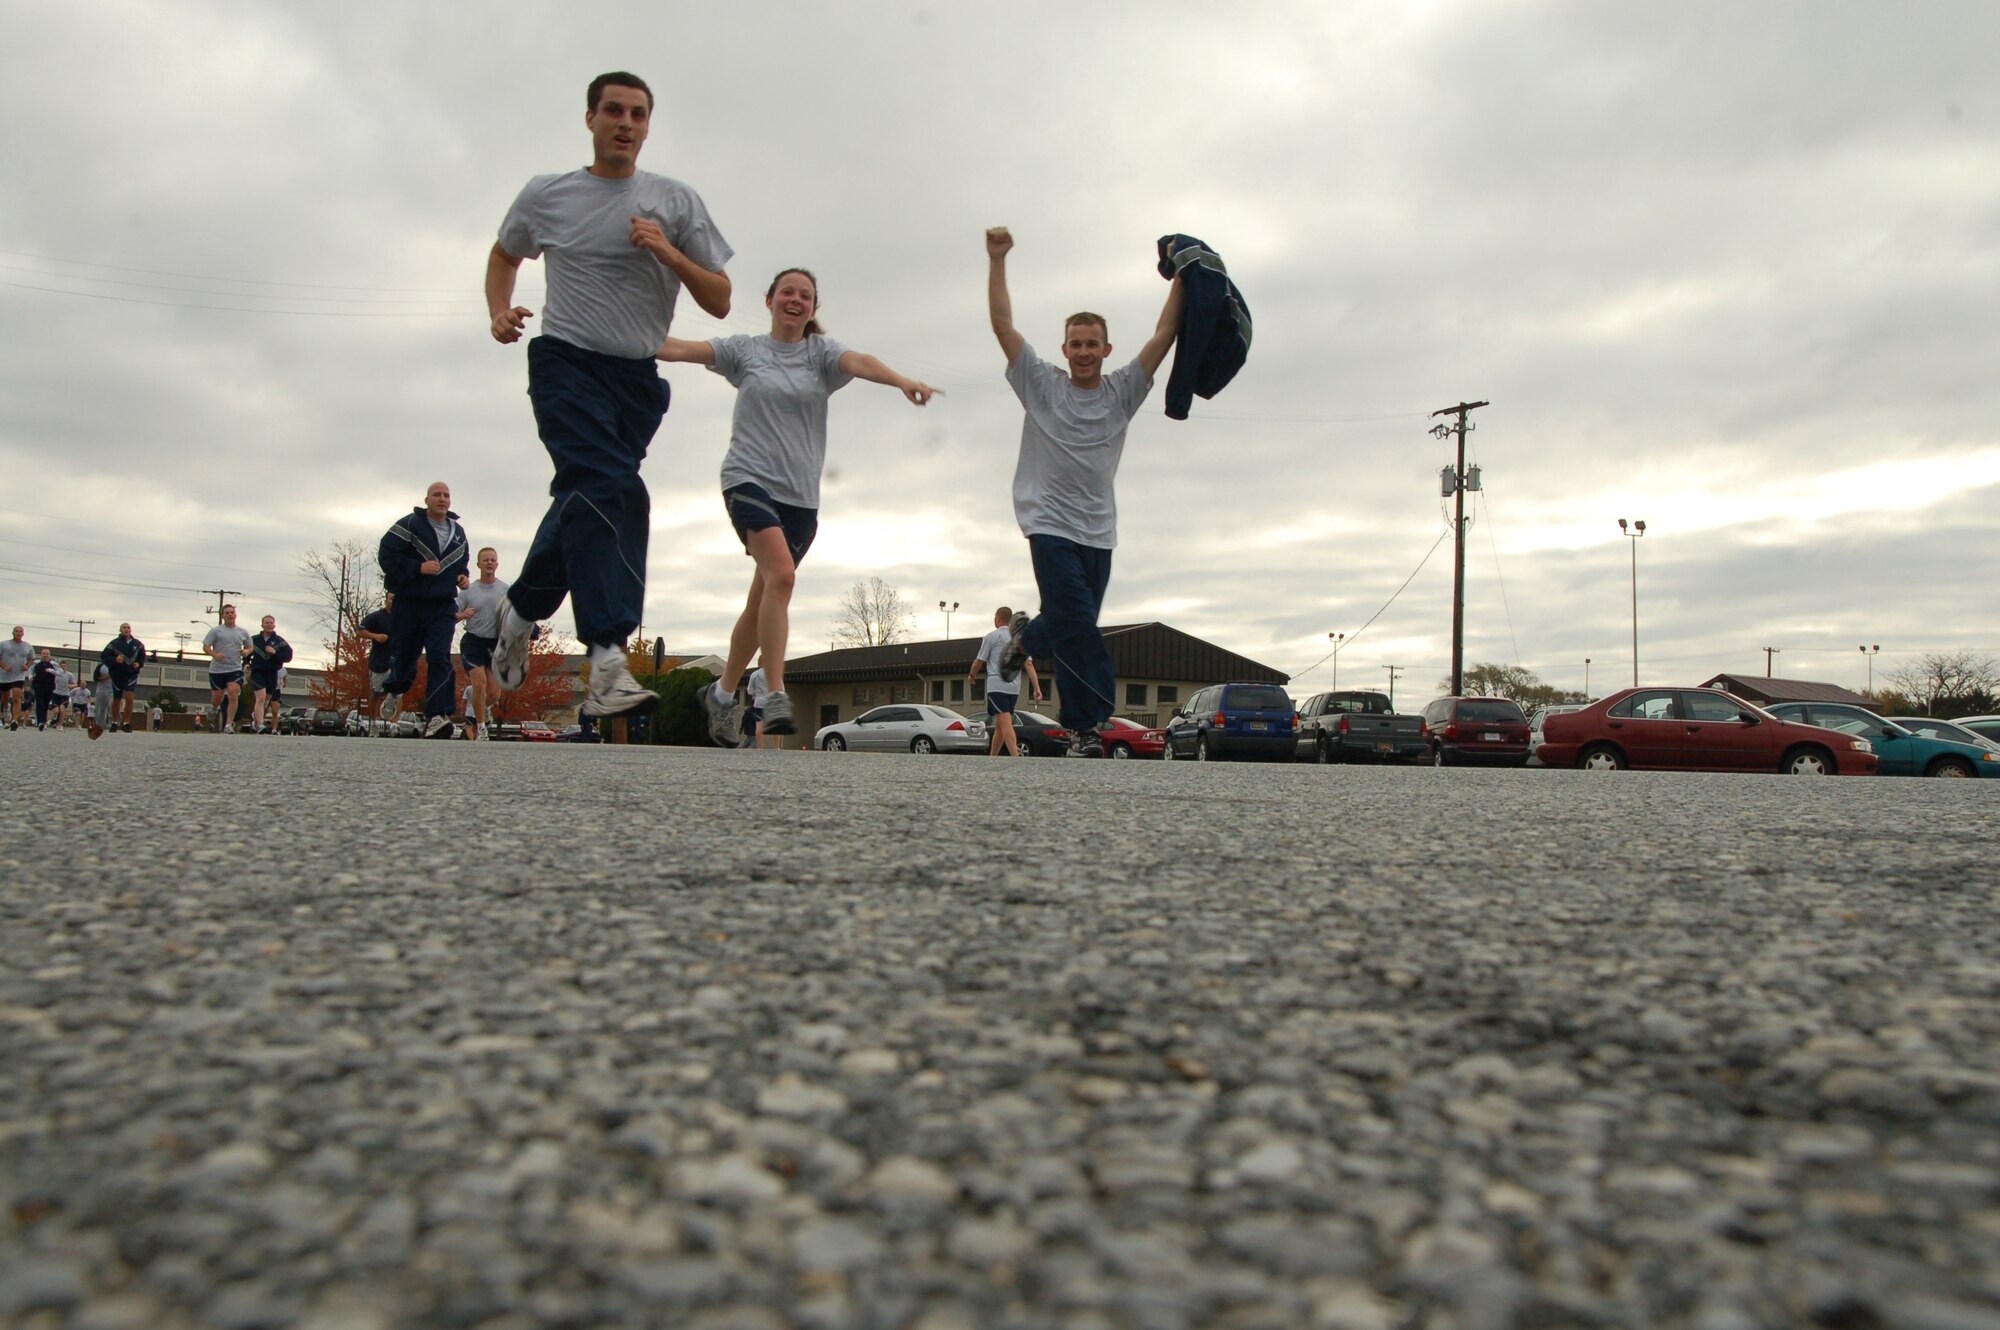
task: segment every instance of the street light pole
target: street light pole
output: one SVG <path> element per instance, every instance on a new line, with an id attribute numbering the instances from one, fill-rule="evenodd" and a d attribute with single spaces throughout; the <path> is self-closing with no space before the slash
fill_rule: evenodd
<path id="1" fill-rule="evenodd" d="M 1337 691 L 1338 654 L 1344 641 L 1346 634 L 1329 632 L 1328 638 L 1336 643 L 1330 656 L 1332 664 L 1332 689 Z"/>
<path id="2" fill-rule="evenodd" d="M 1645 520 L 1638 520 L 1628 525 L 1627 518 L 1617 518 L 1621 533 L 1631 541 L 1631 588 L 1632 622 L 1633 686 L 1637 688 L 1639 681 L 1638 643 L 1638 626 L 1636 596 L 1636 553 L 1637 541 L 1644 536 L 1647 526 Z"/>
<path id="3" fill-rule="evenodd" d="M 1881 648 L 1879 644 L 1873 645 L 1863 645 L 1858 648 L 1864 655 L 1868 668 L 1868 680 L 1865 692 L 1872 696 L 1872 664 L 1874 656 L 1880 652 Z"/>
<path id="4" fill-rule="evenodd" d="M 950 638 L 950 615 L 959 608 L 959 602 L 951 601 L 948 606 L 946 601 L 942 600 L 938 602 L 938 609 L 944 614 L 945 622 L 945 639 Z"/>
<path id="5" fill-rule="evenodd" d="M 1584 660 L 1584 685 L 1583 690 L 1586 702 L 1589 700 L 1589 673 L 1591 662 L 1591 658 L 1587 657 Z"/>

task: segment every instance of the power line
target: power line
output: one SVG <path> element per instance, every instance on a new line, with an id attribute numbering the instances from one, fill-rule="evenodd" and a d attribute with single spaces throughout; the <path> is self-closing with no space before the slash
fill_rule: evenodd
<path id="1" fill-rule="evenodd" d="M 1420 572 L 1449 532 L 1440 535 L 1413 571 L 1383 605 L 1358 629 L 1343 640 L 1332 650 L 1311 665 L 1291 676 L 1293 681 L 1311 672 L 1351 644 L 1390 607 Z"/>
<path id="2" fill-rule="evenodd" d="M 385 288 L 381 287 L 281 282 L 159 270 L 64 258 L 0 249 L 0 255 L 62 265 L 94 268 L 112 271 L 132 272 L 152 276 L 163 276 L 194 280 L 225 282 L 247 285 L 279 286 L 350 291 L 385 292 L 416 292 L 438 294 L 448 294 L 460 288 Z"/>
<path id="3" fill-rule="evenodd" d="M 477 310 L 393 313 L 389 312 L 337 311 L 244 307 L 166 301 L 93 292 L 71 291 L 0 280 L 0 286 L 80 298 L 172 308 L 260 314 L 274 314 L 310 317 L 386 318 L 464 318 Z"/>

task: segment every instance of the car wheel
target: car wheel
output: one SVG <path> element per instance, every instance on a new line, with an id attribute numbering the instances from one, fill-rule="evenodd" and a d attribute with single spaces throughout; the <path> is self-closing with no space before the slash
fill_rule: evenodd
<path id="1" fill-rule="evenodd" d="M 1788 754 L 1780 769 L 1786 774 L 1800 776 L 1820 776 L 1834 774 L 1836 769 L 1830 756 L 1826 751 L 1815 748 L 1803 748 Z"/>
<path id="2" fill-rule="evenodd" d="M 1432 747 L 1432 765 L 1441 768 L 1450 765 L 1450 760 L 1442 743 Z"/>
<path id="3" fill-rule="evenodd" d="M 822 746 L 824 751 L 833 752 L 841 752 L 846 750 L 847 744 L 839 733 L 826 736 Z"/>
<path id="4" fill-rule="evenodd" d="M 923 755 L 930 755 L 936 752 L 935 742 L 927 735 L 918 735 L 912 741 L 910 747 L 912 753 Z"/>
<path id="5" fill-rule="evenodd" d="M 1614 747 L 1602 744 L 1586 747 L 1578 756 L 1577 767 L 1583 770 L 1614 771 L 1627 769 L 1628 764 L 1622 753 Z"/>
<path id="6" fill-rule="evenodd" d="M 1196 761 L 1207 761 L 1218 760 L 1210 736 L 1203 735 L 1198 737 L 1195 752 Z"/>
<path id="7" fill-rule="evenodd" d="M 1928 776 L 1944 778 L 1971 778 L 1976 774 L 1970 764 L 1958 758 L 1943 758 L 1934 763 L 1926 773 Z"/>
<path id="8" fill-rule="evenodd" d="M 1129 744 L 1123 743 L 1114 743 L 1109 750 L 1109 756 L 1114 759 L 1127 760 L 1133 758 L 1133 752 Z"/>
<path id="9" fill-rule="evenodd" d="M 1315 746 L 1315 761 L 1320 764 L 1331 764 L 1333 760 L 1331 745 L 1326 736 L 1322 735 L 1317 738 Z"/>
<path id="10" fill-rule="evenodd" d="M 1174 745 L 1170 737 L 1169 740 L 1163 745 L 1162 756 L 1162 761 L 1172 761 L 1176 760 L 1176 753 Z"/>

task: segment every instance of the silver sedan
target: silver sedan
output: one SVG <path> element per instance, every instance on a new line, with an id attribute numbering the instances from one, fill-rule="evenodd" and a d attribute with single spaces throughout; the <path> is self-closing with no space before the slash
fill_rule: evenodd
<path id="1" fill-rule="evenodd" d="M 822 727 L 814 736 L 814 747 L 828 751 L 902 751 L 926 754 L 945 752 L 985 753 L 989 743 L 984 719 L 964 716 L 942 707 L 923 704 L 895 704 L 874 708 L 854 720 Z"/>

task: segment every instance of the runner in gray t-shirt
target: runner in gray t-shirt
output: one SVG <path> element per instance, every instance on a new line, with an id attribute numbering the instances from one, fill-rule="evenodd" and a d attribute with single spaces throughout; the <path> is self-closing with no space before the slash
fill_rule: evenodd
<path id="1" fill-rule="evenodd" d="M 893 371 L 874 356 L 852 351 L 824 335 L 816 320 L 818 281 L 807 269 L 793 268 L 778 272 L 764 296 L 772 326 L 769 334 L 693 341 L 667 337 L 656 354 L 663 361 L 706 365 L 739 390 L 721 476 L 725 508 L 755 568 L 744 608 L 733 630 L 726 667 L 702 697 L 712 739 L 722 747 L 738 746 L 745 704 L 738 691 L 746 667 L 760 653 L 770 690 L 763 712 L 763 734 L 777 736 L 796 734 L 792 705 L 784 689 L 784 656 L 788 635 L 788 609 L 798 567 L 816 535 L 820 479 L 825 460 L 828 398 L 854 378 L 894 387 L 915 405 L 924 406 L 938 390 Z"/>
<path id="2" fill-rule="evenodd" d="M 1113 350 L 1103 316 L 1081 311 L 1065 320 L 1062 350 L 1068 373 L 1038 359 L 1014 324 L 1006 277 L 1006 256 L 1015 243 L 1006 227 L 987 230 L 989 321 L 1007 359 L 1007 379 L 1026 411 L 1014 487 L 1015 514 L 1028 541 L 1041 599 L 1041 612 L 1032 622 L 1017 613 L 1010 629 L 1013 641 L 1000 666 L 1003 678 L 1013 679 L 1023 661 L 1039 654 L 1055 657 L 1062 724 L 1072 732 L 1070 756 L 1101 756 L 1098 729 L 1114 713 L 1116 677 L 1098 625 L 1116 541 L 1115 479 L 1128 426 L 1177 336 L 1184 286 L 1176 275 L 1152 335 L 1131 363 L 1107 375 L 1102 368 Z"/>
<path id="3" fill-rule="evenodd" d="M 460 587 L 457 597 L 457 618 L 465 625 L 459 648 L 468 679 L 465 695 L 470 703 L 463 708 L 467 723 L 467 739 L 490 740 L 489 723 L 491 705 L 499 690 L 491 670 L 492 654 L 498 635 L 499 611 L 509 589 L 508 581 L 497 578 L 498 554 L 492 546 L 480 549 L 476 561 L 479 577 Z"/>
<path id="4" fill-rule="evenodd" d="M 25 626 L 14 625 L 10 640 L 0 643 L 0 718 L 10 730 L 18 731 L 24 698 L 27 692 L 28 671 L 35 658 L 35 649 L 25 641 Z"/>
<path id="5" fill-rule="evenodd" d="M 993 630 L 986 634 L 968 672 L 968 683 L 976 683 L 982 670 L 986 673 L 986 695 L 988 722 L 991 732 L 989 755 L 1020 756 L 1021 750 L 1013 719 L 1021 688 L 1019 673 L 1010 681 L 1000 674 L 1000 661 L 1012 640 L 1011 625 L 1013 615 L 1010 607 L 1002 606 L 995 611 Z M 1022 664 L 1030 685 L 1034 702 L 1043 701 L 1038 674 L 1031 659 Z"/>
<path id="6" fill-rule="evenodd" d="M 203 639 L 202 646 L 210 657 L 209 671 L 214 733 L 232 733 L 242 687 L 244 659 L 253 635 L 236 625 L 237 608 L 232 604 L 222 607 L 222 622 L 210 629 Z"/>
<path id="7" fill-rule="evenodd" d="M 632 679 L 622 645 L 643 618 L 650 501 L 639 466 L 665 412 L 668 394 L 652 355 L 669 332 L 681 288 L 716 319 L 728 315 L 732 285 L 723 267 L 733 253 L 695 191 L 678 181 L 639 171 L 635 165 L 651 124 L 655 101 L 642 79 L 622 71 L 598 76 L 588 88 L 586 123 L 593 138 L 593 163 L 583 170 L 534 178 L 510 207 L 489 257 L 485 288 L 492 338 L 504 344 L 519 340 L 532 311 L 512 303 L 520 263 L 533 257 L 547 259 L 546 331 L 528 347 L 529 392 L 539 433 L 556 469 L 549 508 L 500 611 L 492 671 L 501 689 L 518 688 L 526 681 L 530 635 L 568 597 L 592 669 L 583 710 L 598 718 L 652 710 L 659 698 Z"/>

